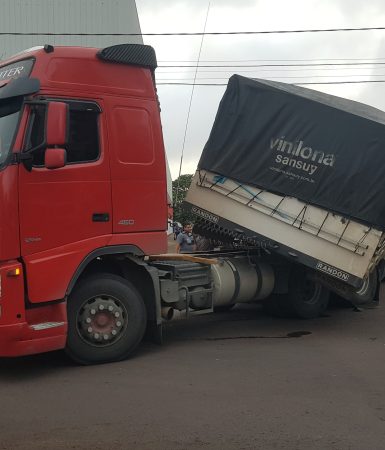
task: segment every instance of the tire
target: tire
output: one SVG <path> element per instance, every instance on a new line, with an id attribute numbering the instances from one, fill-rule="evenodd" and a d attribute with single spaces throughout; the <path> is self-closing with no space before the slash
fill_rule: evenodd
<path id="1" fill-rule="evenodd" d="M 312 319 L 321 316 L 327 308 L 330 294 L 329 290 L 320 284 L 315 282 L 308 278 L 305 270 L 297 268 L 290 274 L 289 285 L 289 291 L 287 294 L 275 295 L 272 296 L 264 302 L 264 308 L 267 313 L 279 317 L 294 317 L 304 319 Z"/>
<path id="2" fill-rule="evenodd" d="M 353 304 L 358 306 L 363 305 L 369 304 L 375 302 L 375 298 L 377 291 L 379 281 L 379 277 L 376 269 L 375 268 L 363 282 L 361 286 L 357 291 L 353 293 L 350 300 Z"/>
<path id="3" fill-rule="evenodd" d="M 217 313 L 227 312 L 231 310 L 235 305 L 236 304 L 227 304 L 225 305 L 219 305 L 214 307 L 214 312 Z"/>
<path id="4" fill-rule="evenodd" d="M 335 293 L 331 293 L 331 299 L 334 304 L 338 307 L 348 308 L 355 307 L 368 307 L 372 308 L 379 305 L 379 290 L 381 282 L 381 271 L 380 275 L 375 268 L 369 275 L 362 283 L 360 288 L 356 289 L 354 292 L 353 289 L 344 296 L 340 296 L 339 294 Z"/>
<path id="5" fill-rule="evenodd" d="M 68 331 L 66 351 L 73 360 L 81 364 L 96 364 L 117 361 L 127 358 L 135 349 L 142 340 L 146 327 L 146 308 L 140 295 L 133 285 L 123 278 L 110 274 L 97 274 L 84 279 L 75 289 L 68 299 Z"/>

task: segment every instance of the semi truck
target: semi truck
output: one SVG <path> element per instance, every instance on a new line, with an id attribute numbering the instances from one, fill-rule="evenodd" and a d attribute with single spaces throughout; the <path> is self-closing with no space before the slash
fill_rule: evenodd
<path id="1" fill-rule="evenodd" d="M 121 360 L 131 355 L 146 334 L 161 343 L 163 321 L 208 313 L 244 302 L 261 302 L 273 312 L 305 318 L 316 317 L 325 310 L 331 291 L 356 304 L 377 302 L 384 243 L 381 223 L 345 212 L 339 213 L 333 205 L 313 204 L 285 189 L 265 188 L 246 173 L 239 173 L 226 162 L 223 167 L 214 167 L 207 156 L 217 151 L 206 147 L 185 204 L 197 217 L 196 231 L 210 243 L 212 250 L 188 255 L 167 255 L 167 171 L 155 79 L 156 57 L 152 47 L 136 44 L 123 44 L 102 49 L 46 46 L 27 50 L 0 63 L 0 357 L 12 357 L 64 349 L 77 363 L 92 364 Z M 273 134 L 270 151 L 280 151 L 282 157 L 290 146 L 289 138 Z M 325 168 L 334 161 L 324 154 Z M 277 178 L 287 175 L 274 171 Z"/>

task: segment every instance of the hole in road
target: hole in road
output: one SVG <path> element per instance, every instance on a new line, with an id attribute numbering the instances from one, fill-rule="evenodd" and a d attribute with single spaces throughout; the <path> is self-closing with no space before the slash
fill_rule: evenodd
<path id="1" fill-rule="evenodd" d="M 295 331 L 287 334 L 286 336 L 290 338 L 296 338 L 301 337 L 303 336 L 312 334 L 311 332 L 307 331 Z"/>
<path id="2" fill-rule="evenodd" d="M 190 340 L 201 341 L 201 340 L 208 341 L 213 341 L 234 340 L 238 340 L 242 339 L 246 340 L 251 339 L 278 339 L 297 338 L 308 335 L 313 333 L 309 331 L 296 331 L 286 334 L 288 335 L 276 336 L 263 336 L 259 335 L 251 336 L 240 336 L 218 337 L 214 337 L 198 338 L 186 339 Z"/>

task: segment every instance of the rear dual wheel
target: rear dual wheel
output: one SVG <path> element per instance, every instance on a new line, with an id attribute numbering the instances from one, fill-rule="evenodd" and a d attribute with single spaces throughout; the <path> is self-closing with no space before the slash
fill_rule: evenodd
<path id="1" fill-rule="evenodd" d="M 84 279 L 73 292 L 68 301 L 68 333 L 66 350 L 70 357 L 81 364 L 93 364 L 117 361 L 127 358 L 135 349 L 142 339 L 146 328 L 146 310 L 142 298 L 133 285 L 123 278 L 110 274 L 98 274 Z"/>
<path id="2" fill-rule="evenodd" d="M 371 304 L 375 304 L 375 299 L 378 287 L 379 281 L 378 271 L 375 268 L 362 282 L 361 286 L 353 293 L 351 297 L 351 301 L 354 305 L 359 306 Z"/>
<path id="3" fill-rule="evenodd" d="M 280 317 L 294 317 L 304 319 L 312 319 L 321 316 L 327 308 L 329 301 L 330 291 L 325 287 L 309 278 L 307 272 L 303 269 L 298 267 L 293 270 L 290 276 L 289 283 L 289 289 L 287 294 L 277 294 L 273 295 L 265 301 L 264 306 L 266 311 L 271 314 Z"/>

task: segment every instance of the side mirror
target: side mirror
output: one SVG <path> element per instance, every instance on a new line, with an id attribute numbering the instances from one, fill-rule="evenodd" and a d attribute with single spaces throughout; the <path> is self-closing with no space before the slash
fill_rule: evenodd
<path id="1" fill-rule="evenodd" d="M 46 123 L 46 146 L 49 147 L 59 146 L 63 146 L 67 143 L 68 137 L 69 109 L 69 105 L 65 103 L 59 102 L 49 102 L 48 105 Z"/>
<path id="2" fill-rule="evenodd" d="M 45 152 L 45 167 L 48 169 L 57 169 L 65 166 L 66 165 L 67 153 L 65 149 L 59 148 L 48 148 Z"/>

